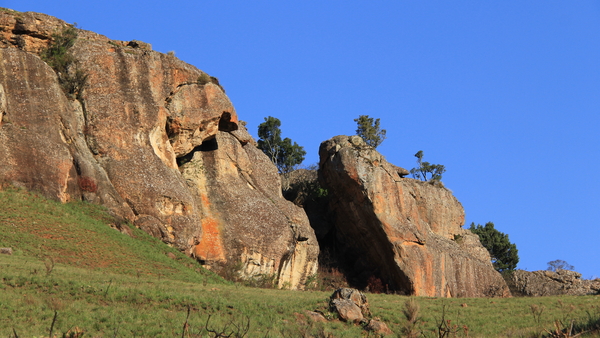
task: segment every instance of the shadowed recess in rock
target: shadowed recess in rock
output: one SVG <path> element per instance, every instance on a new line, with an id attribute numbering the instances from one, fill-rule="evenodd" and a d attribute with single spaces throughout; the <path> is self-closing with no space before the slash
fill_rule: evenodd
<path id="1" fill-rule="evenodd" d="M 205 141 L 198 147 L 197 148 L 201 151 L 205 152 L 207 151 L 211 151 L 218 150 L 218 143 L 216 138 L 212 138 Z"/>
<path id="2" fill-rule="evenodd" d="M 221 131 L 226 131 L 226 132 L 238 130 L 238 124 L 234 121 L 232 121 L 232 117 L 231 113 L 227 112 L 223 112 L 223 113 L 219 121 L 218 130 Z"/>

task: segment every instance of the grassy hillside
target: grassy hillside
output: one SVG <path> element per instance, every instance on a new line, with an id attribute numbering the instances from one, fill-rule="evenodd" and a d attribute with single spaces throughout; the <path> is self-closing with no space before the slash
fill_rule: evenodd
<path id="1" fill-rule="evenodd" d="M 132 232 L 130 237 L 106 225 L 119 223 L 101 207 L 83 202 L 63 204 L 42 197 L 30 192 L 9 188 L 0 192 L 0 204 L 3 208 L 0 212 L 0 247 L 12 247 L 17 256 L 36 258 L 49 264 L 55 263 L 84 268 L 99 272 L 162 277 L 167 276 L 172 279 L 197 282 L 207 279 L 214 282 L 221 279 L 201 268 L 194 261 L 176 250 L 167 246 L 138 229 L 124 225 Z"/>
<path id="2" fill-rule="evenodd" d="M 13 247 L 14 255 L 0 255 L 0 337 L 50 337 L 81 337 L 215 337 L 217 333 L 232 333 L 231 337 L 241 336 L 245 332 L 247 337 L 374 337 L 357 324 L 345 323 L 335 320 L 325 323 L 313 323 L 306 316 L 306 310 L 320 310 L 328 317 L 335 318 L 326 308 L 329 292 L 255 289 L 224 281 L 177 251 L 133 228 L 131 237 L 107 226 L 114 220 L 98 207 L 83 203 L 61 204 L 41 198 L 35 194 L 13 189 L 0 190 L 0 247 Z M 447 329 L 445 337 L 551 337 L 557 320 L 561 329 L 573 321 L 576 331 L 592 324 L 600 325 L 600 298 L 596 296 L 495 299 L 463 299 L 415 298 L 420 310 L 414 329 L 422 337 L 441 337 Z M 405 303 L 411 298 L 397 295 L 367 294 L 373 314 L 388 324 L 398 337 L 408 336 L 403 331 L 410 326 L 404 315 Z M 440 327 L 443 318 L 448 325 Z M 555 333 L 554 337 L 569 337 Z"/>

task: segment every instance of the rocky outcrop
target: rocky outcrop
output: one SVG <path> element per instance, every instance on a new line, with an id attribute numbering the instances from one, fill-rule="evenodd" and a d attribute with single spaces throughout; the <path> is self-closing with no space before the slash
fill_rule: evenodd
<path id="1" fill-rule="evenodd" d="M 381 281 L 389 290 L 412 295 L 425 296 L 458 297 L 510 296 L 508 289 L 500 274 L 493 269 L 489 254 L 479 241 L 477 236 L 461 227 L 464 223 L 464 211 L 461 205 L 440 182 L 423 182 L 403 177 L 408 171 L 390 164 L 374 149 L 364 144 L 359 136 L 338 136 L 320 144 L 320 183 L 329 190 L 329 207 L 333 214 L 338 246 L 344 255 L 354 260 L 354 270 L 362 272 L 364 281 Z"/>
<path id="2" fill-rule="evenodd" d="M 56 74 L 38 55 L 52 40 L 52 35 L 67 25 L 63 21 L 38 13 L 20 13 L 3 10 L 0 14 L 0 155 L 0 181 L 36 191 L 64 202 L 81 199 L 104 205 L 116 216 L 132 221 L 136 226 L 208 264 L 243 263 L 243 275 L 249 278 L 259 274 L 277 275 L 280 286 L 301 288 L 307 275 L 316 273 L 318 246 L 304 211 L 282 198 L 277 168 L 254 145 L 252 138 L 238 122 L 236 111 L 220 86 L 210 81 L 201 81 L 207 74 L 173 56 L 152 51 L 150 45 L 136 41 L 129 42 L 115 41 L 95 33 L 81 30 L 71 52 L 87 76 L 87 85 L 77 101 L 64 93 Z"/>
<path id="3" fill-rule="evenodd" d="M 533 272 L 522 270 L 518 270 L 514 271 L 509 275 L 508 282 L 514 294 L 525 296 L 546 296 L 569 295 L 591 295 L 600 294 L 600 279 L 592 280 L 582 280 L 580 273 L 573 271 L 560 269 L 555 272 L 542 270 Z"/>
<path id="4" fill-rule="evenodd" d="M 302 209 L 283 199 L 277 170 L 266 155 L 249 143 L 241 147 L 239 138 L 229 133 L 217 133 L 212 150 L 201 150 L 194 153 L 190 161 L 181 166 L 182 174 L 188 185 L 202 202 L 206 217 L 203 220 L 204 237 L 194 246 L 194 255 L 204 260 L 221 260 L 230 255 L 241 257 L 244 264 L 242 272 L 247 278 L 260 274 L 279 274 L 279 286 L 291 285 L 295 286 L 303 282 L 306 277 L 315 273 L 317 268 L 318 245 L 314 234 Z"/>
<path id="5" fill-rule="evenodd" d="M 343 321 L 356 322 L 361 322 L 362 320 L 371 316 L 369 305 L 367 298 L 363 293 L 355 289 L 349 288 L 340 288 L 335 290 L 330 297 L 329 304 L 330 311 L 338 314 Z"/>

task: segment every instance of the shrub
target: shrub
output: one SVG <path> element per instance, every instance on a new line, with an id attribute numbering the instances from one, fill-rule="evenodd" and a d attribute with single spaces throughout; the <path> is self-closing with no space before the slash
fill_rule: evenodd
<path id="1" fill-rule="evenodd" d="M 204 85 L 211 82 L 211 77 L 207 74 L 203 72 L 198 78 L 197 81 L 198 84 L 203 85 Z"/>
<path id="2" fill-rule="evenodd" d="M 380 293 L 384 293 L 386 290 L 380 278 L 377 277 L 373 275 L 372 275 L 368 278 L 367 283 L 367 287 L 369 291 L 369 292 L 378 294 Z"/>
<path id="3" fill-rule="evenodd" d="M 97 191 L 97 185 L 93 178 L 83 176 L 78 178 L 78 182 L 80 189 L 83 191 L 94 193 Z"/>
<path id="4" fill-rule="evenodd" d="M 59 83 L 67 96 L 80 100 L 82 99 L 83 90 L 87 82 L 88 75 L 79 67 L 77 60 L 70 51 L 77 39 L 78 31 L 76 27 L 72 25 L 63 27 L 62 31 L 52 34 L 52 41 L 48 47 L 41 52 L 41 57 L 56 73 L 58 77 Z"/>

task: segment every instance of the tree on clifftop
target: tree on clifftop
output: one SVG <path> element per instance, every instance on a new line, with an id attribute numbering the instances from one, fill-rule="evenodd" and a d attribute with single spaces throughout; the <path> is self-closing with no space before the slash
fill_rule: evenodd
<path id="1" fill-rule="evenodd" d="M 428 180 L 427 176 L 430 175 L 430 179 L 436 181 L 441 181 L 442 175 L 446 170 L 444 165 L 438 164 L 431 164 L 428 162 L 424 162 L 422 161 L 424 154 L 422 150 L 420 150 L 413 156 L 417 157 L 417 162 L 419 166 L 410 170 L 410 172 L 414 178 L 424 181 Z"/>
<path id="2" fill-rule="evenodd" d="M 496 230 L 492 222 L 487 222 L 485 226 L 471 224 L 469 230 L 478 235 L 481 243 L 488 251 L 490 253 L 492 260 L 492 264 L 497 271 L 501 272 L 514 270 L 519 262 L 518 251 L 515 244 L 509 242 L 508 235 Z"/>
<path id="3" fill-rule="evenodd" d="M 286 173 L 294 170 L 297 166 L 303 162 L 306 152 L 302 146 L 300 146 L 295 142 L 288 138 L 281 139 L 281 131 L 280 129 L 281 123 L 279 119 L 270 116 L 265 118 L 265 122 L 261 123 L 258 128 L 258 134 L 259 138 L 258 143 L 258 148 L 266 154 L 277 167 L 280 173 Z"/>
<path id="4" fill-rule="evenodd" d="M 360 115 L 359 118 L 353 120 L 357 123 L 357 128 L 356 133 L 364 140 L 367 145 L 377 148 L 386 138 L 386 129 L 380 129 L 380 120 L 378 117 L 377 119 L 371 118 L 367 115 Z"/>

